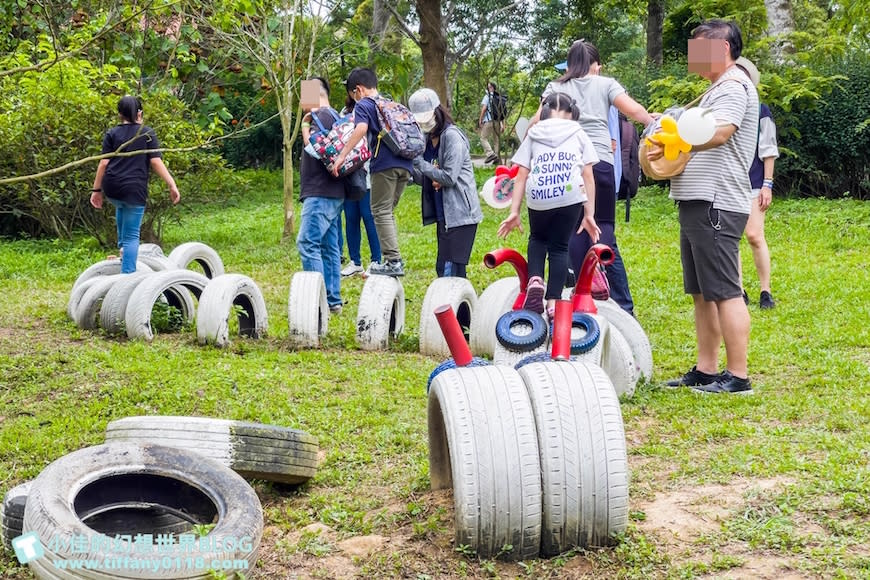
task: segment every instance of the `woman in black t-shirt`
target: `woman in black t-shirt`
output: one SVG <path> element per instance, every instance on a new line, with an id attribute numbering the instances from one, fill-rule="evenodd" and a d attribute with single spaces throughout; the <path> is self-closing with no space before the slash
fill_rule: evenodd
<path id="1" fill-rule="evenodd" d="M 137 97 L 125 96 L 118 103 L 118 112 L 122 122 L 105 133 L 101 150 L 103 154 L 140 151 L 144 153 L 127 156 L 118 156 L 102 159 L 98 166 L 90 200 L 92 206 L 98 209 L 102 208 L 104 199 L 108 199 L 116 211 L 118 246 L 121 252 L 122 273 L 135 273 L 138 254 L 140 229 L 147 199 L 149 170 L 153 169 L 166 183 L 169 188 L 171 202 L 177 204 L 181 198 L 174 180 L 162 160 L 159 142 L 152 128 L 142 125 L 142 104 Z"/>

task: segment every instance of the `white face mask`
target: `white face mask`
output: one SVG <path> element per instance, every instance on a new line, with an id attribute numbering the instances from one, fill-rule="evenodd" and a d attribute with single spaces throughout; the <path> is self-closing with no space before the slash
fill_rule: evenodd
<path id="1" fill-rule="evenodd" d="M 425 133 L 429 133 L 436 127 L 436 122 L 434 118 L 425 123 L 418 123 L 421 130 Z"/>

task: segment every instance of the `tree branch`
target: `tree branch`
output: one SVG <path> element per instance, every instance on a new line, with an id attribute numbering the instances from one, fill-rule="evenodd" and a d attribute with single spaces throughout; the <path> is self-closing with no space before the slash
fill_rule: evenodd
<path id="1" fill-rule="evenodd" d="M 393 16 L 404 34 L 420 48 L 420 39 L 408 26 L 405 22 L 403 17 L 396 9 L 393 5 L 386 3 L 385 4 L 387 8 Z"/>

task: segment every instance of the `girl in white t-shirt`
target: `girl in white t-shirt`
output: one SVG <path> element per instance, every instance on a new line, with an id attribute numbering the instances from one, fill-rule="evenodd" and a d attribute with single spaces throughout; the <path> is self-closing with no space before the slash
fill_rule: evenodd
<path id="1" fill-rule="evenodd" d="M 580 113 L 574 100 L 568 94 L 553 92 L 543 100 L 541 108 L 541 121 L 532 126 L 511 162 L 520 167 L 514 182 L 514 193 L 510 214 L 499 226 L 498 235 L 505 238 L 514 228 L 522 229 L 519 213 L 524 196 L 528 205 L 529 221 L 528 264 L 529 278 L 524 309 L 543 314 L 545 298 L 549 307 L 553 307 L 565 285 L 568 267 L 568 245 L 583 206 L 585 210 L 580 230 L 585 230 L 595 242 L 601 232 L 594 219 L 595 189 L 592 167 L 599 159 L 592 142 L 577 122 Z M 545 261 L 549 257 L 549 272 L 545 289 L 543 279 Z"/>

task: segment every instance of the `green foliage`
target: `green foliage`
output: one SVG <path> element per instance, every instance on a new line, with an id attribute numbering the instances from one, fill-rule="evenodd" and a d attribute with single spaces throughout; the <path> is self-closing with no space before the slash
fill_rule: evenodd
<path id="1" fill-rule="evenodd" d="M 822 70 L 836 80 L 830 90 L 825 92 L 812 109 L 793 107 L 789 101 L 771 101 L 773 113 L 777 123 L 782 154 L 776 165 L 776 186 L 801 195 L 831 197 L 850 196 L 860 199 L 870 199 L 870 93 L 866 90 L 870 83 L 870 60 L 858 58 L 851 58 L 832 62 Z"/>

